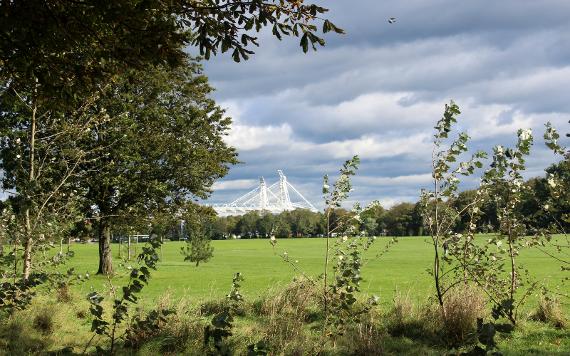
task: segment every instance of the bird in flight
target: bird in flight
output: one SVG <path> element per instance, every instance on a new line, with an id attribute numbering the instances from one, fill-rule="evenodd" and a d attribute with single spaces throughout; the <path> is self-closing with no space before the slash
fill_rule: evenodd
<path id="1" fill-rule="evenodd" d="M 396 18 L 394 17 L 390 17 L 388 20 L 389 23 L 392 24 L 396 22 Z"/>

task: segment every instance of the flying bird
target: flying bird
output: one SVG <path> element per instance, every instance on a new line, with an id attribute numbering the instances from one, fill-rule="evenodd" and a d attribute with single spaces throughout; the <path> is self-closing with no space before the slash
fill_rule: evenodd
<path id="1" fill-rule="evenodd" d="M 392 24 L 396 22 L 396 18 L 394 17 L 390 17 L 388 20 L 389 23 Z"/>

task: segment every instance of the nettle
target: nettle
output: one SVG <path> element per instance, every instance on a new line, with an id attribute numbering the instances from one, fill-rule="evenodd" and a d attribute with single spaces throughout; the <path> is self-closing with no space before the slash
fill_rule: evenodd
<path id="1" fill-rule="evenodd" d="M 227 302 L 222 311 L 213 317 L 210 324 L 205 327 L 204 334 L 204 344 L 208 355 L 233 355 L 233 350 L 231 345 L 227 343 L 226 339 L 232 335 L 234 316 L 238 314 L 238 310 L 243 302 L 244 299 L 240 291 L 242 283 L 244 279 L 240 272 L 236 272 L 232 280 L 232 287 L 226 298 Z M 265 342 L 262 340 L 247 346 L 247 355 L 268 355 L 268 348 Z"/>
<path id="2" fill-rule="evenodd" d="M 111 321 L 106 320 L 105 315 L 105 310 L 102 304 L 104 297 L 96 291 L 90 293 L 86 296 L 90 304 L 90 312 L 93 317 L 91 331 L 95 333 L 86 347 L 86 350 L 95 336 L 106 336 L 110 342 L 110 346 L 109 353 L 114 353 L 116 342 L 118 338 L 117 333 L 121 324 L 126 321 L 129 316 L 129 306 L 138 304 L 138 295 L 149 281 L 151 270 L 156 270 L 156 266 L 159 260 L 159 256 L 157 250 L 161 245 L 160 239 L 155 238 L 151 238 L 147 245 L 143 247 L 142 252 L 138 255 L 138 260 L 141 265 L 137 268 L 131 268 L 129 278 L 127 285 L 122 287 L 120 296 L 111 284 L 111 293 L 114 297 L 112 308 Z M 134 330 L 142 330 L 149 331 L 150 329 L 157 328 L 159 324 L 165 322 L 166 318 L 173 311 L 161 309 L 155 313 L 150 313 L 144 320 L 137 316 L 133 320 L 133 324 Z M 127 329 L 122 337 L 129 341 L 129 336 L 135 331 Z M 105 352 L 98 345 L 97 352 Z"/>
<path id="3" fill-rule="evenodd" d="M 447 143 L 453 124 L 457 123 L 457 116 L 461 113 L 459 108 L 452 100 L 445 108 L 444 114 L 435 127 L 434 146 L 432 153 L 432 170 L 433 186 L 432 190 L 421 190 L 421 208 L 424 222 L 429 232 L 434 251 L 433 267 L 429 272 L 433 276 L 437 299 L 445 314 L 445 294 L 452 288 L 460 283 L 468 283 L 469 277 L 469 266 L 472 262 L 478 250 L 474 240 L 481 206 L 484 200 L 482 195 L 478 192 L 472 201 L 461 208 L 457 208 L 451 203 L 457 196 L 461 176 L 466 177 L 473 175 L 476 169 L 483 166 L 482 160 L 488 156 L 482 151 L 477 151 L 467 160 L 460 160 L 468 151 L 467 144 L 470 136 L 463 132 L 459 133 L 454 141 Z M 468 217 L 469 222 L 466 231 L 462 233 L 454 231 L 456 222 L 464 216 Z"/>
<path id="4" fill-rule="evenodd" d="M 232 348 L 224 341 L 232 335 L 232 331 L 234 318 L 237 309 L 244 299 L 240 291 L 241 283 L 244 279 L 240 272 L 236 272 L 232 280 L 232 287 L 226 298 L 228 303 L 221 312 L 215 315 L 211 321 L 211 325 L 206 325 L 204 332 L 204 345 L 207 349 L 213 346 L 214 350 L 211 350 L 210 354 L 227 355 L 232 355 Z"/>

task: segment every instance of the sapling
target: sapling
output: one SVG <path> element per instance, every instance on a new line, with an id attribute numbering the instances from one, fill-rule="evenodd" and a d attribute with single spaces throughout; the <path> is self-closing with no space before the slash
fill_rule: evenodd
<path id="1" fill-rule="evenodd" d="M 452 100 L 450 104 L 446 104 L 444 114 L 435 127 L 432 156 L 432 176 L 433 190 L 422 190 L 421 197 L 422 214 L 430 235 L 434 251 L 433 266 L 430 272 L 433 277 L 437 300 L 444 313 L 444 295 L 455 285 L 461 283 L 467 283 L 468 277 L 467 266 L 470 262 L 474 251 L 474 236 L 476 225 L 477 213 L 482 200 L 480 196 L 476 196 L 474 200 L 461 209 L 456 208 L 449 202 L 456 198 L 460 181 L 459 176 L 469 176 L 474 174 L 476 168 L 482 168 L 482 159 L 486 158 L 486 153 L 477 150 L 468 161 L 459 161 L 460 157 L 468 151 L 467 144 L 469 137 L 466 133 L 459 133 L 456 139 L 450 143 L 446 142 L 460 112 L 459 107 Z M 464 215 L 469 215 L 469 226 L 465 235 L 453 231 L 456 221 Z M 456 261 L 449 270 L 445 271 L 442 261 Z M 447 253 L 441 254 L 441 250 L 444 245 Z"/>
<path id="2" fill-rule="evenodd" d="M 122 287 L 121 291 L 122 293 L 118 295 L 114 287 L 111 285 L 111 293 L 114 297 L 111 318 L 111 322 L 107 321 L 104 316 L 105 311 L 102 304 L 103 296 L 95 291 L 88 294 L 87 299 L 90 304 L 90 312 L 93 317 L 91 331 L 95 333 L 85 348 L 86 351 L 91 342 L 96 335 L 106 336 L 110 342 L 109 354 L 114 353 L 120 325 L 127 319 L 129 311 L 129 306 L 138 304 L 138 296 L 144 287 L 149 282 L 151 270 L 156 270 L 156 266 L 159 260 L 157 249 L 159 249 L 161 243 L 160 239 L 151 238 L 146 246 L 142 247 L 142 251 L 138 256 L 139 266 L 135 268 L 130 268 L 129 279 L 127 285 Z M 97 346 L 98 352 L 104 353 L 103 349 Z"/>
<path id="3" fill-rule="evenodd" d="M 517 261 L 521 249 L 533 244 L 533 240 L 525 237 L 527 230 L 524 217 L 520 211 L 521 199 L 524 190 L 528 189 L 523 183 L 522 173 L 525 169 L 526 158 L 529 154 L 533 140 L 532 131 L 519 128 L 517 144 L 512 149 L 500 145 L 493 148 L 493 160 L 489 169 L 483 174 L 480 190 L 496 205 L 499 224 L 498 232 L 487 241 L 487 247 L 491 246 L 496 247 L 496 253 L 490 252 L 489 247 L 487 256 L 495 267 L 489 271 L 495 271 L 495 275 L 487 274 L 492 278 L 487 280 L 484 286 L 486 293 L 491 296 L 495 305 L 494 312 L 495 316 L 506 316 L 512 325 L 516 325 L 518 308 L 522 305 L 535 284 L 530 281 L 528 290 L 517 300 L 516 292 L 521 287 L 523 282 L 522 277 L 525 271 Z M 506 281 L 500 273 L 506 256 L 508 268 Z"/>
<path id="4" fill-rule="evenodd" d="M 570 212 L 566 209 L 570 201 L 570 150 L 559 143 L 560 135 L 556 129 L 549 122 L 545 125 L 546 129 L 543 137 L 546 145 L 556 157 L 562 158 L 558 164 L 561 169 L 555 169 L 547 173 L 547 186 L 549 193 L 549 198 L 543 206 L 543 211 L 551 217 L 555 222 L 551 228 L 551 233 L 557 233 L 561 235 L 558 240 L 550 239 L 548 234 L 546 241 L 543 241 L 543 245 L 550 244 L 555 248 L 556 254 L 552 253 L 545 249 L 539 248 L 542 252 L 559 262 L 562 271 L 570 272 L 570 239 L 566 228 L 570 223 Z M 556 218 L 553 213 L 554 208 L 562 212 L 560 219 Z M 566 298 L 570 298 L 569 294 L 558 291 L 557 294 Z M 570 279 L 567 275 L 563 280 L 563 283 Z M 566 135 L 570 137 L 570 133 Z"/>
<path id="5" fill-rule="evenodd" d="M 194 224 L 193 226 L 188 228 L 188 239 L 185 247 L 181 247 L 181 252 L 184 256 L 184 260 L 187 261 L 194 262 L 197 268 L 201 262 L 207 262 L 213 255 L 213 248 L 210 243 L 210 238 L 205 227 L 201 224 Z"/>

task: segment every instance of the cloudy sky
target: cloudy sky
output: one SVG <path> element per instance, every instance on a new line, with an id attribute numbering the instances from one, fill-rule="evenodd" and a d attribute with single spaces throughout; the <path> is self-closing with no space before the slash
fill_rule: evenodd
<path id="1" fill-rule="evenodd" d="M 352 199 L 364 202 L 378 199 L 387 206 L 402 201 L 416 201 L 421 187 L 426 186 L 430 179 L 431 139 L 433 125 L 440 117 L 445 103 L 455 100 L 463 110 L 458 127 L 472 136 L 472 148 L 489 150 L 495 144 L 512 145 L 518 128 L 530 128 L 541 138 L 544 123 L 550 121 L 564 133 L 570 131 L 570 0 L 476 0 L 462 1 L 440 0 L 335 0 L 320 2 L 330 9 L 329 18 L 348 32 L 341 36 L 326 36 L 327 46 L 314 53 L 303 54 L 296 39 L 276 40 L 262 33 L 261 44 L 253 58 L 246 62 L 235 63 L 227 56 L 219 56 L 205 63 L 205 70 L 216 90 L 215 97 L 235 121 L 227 142 L 238 148 L 241 164 L 233 167 L 229 175 L 215 184 L 210 203 L 228 202 L 254 188 L 261 175 L 270 183 L 277 180 L 277 169 L 283 169 L 290 182 L 318 207 L 322 207 L 321 188 L 323 174 L 335 174 L 345 160 L 358 153 L 363 162 L 354 183 Z M 526 176 L 540 176 L 553 157 L 537 139 Z M 396 17 L 396 23 L 388 24 L 388 17 Z"/>

